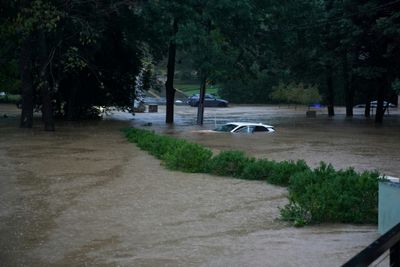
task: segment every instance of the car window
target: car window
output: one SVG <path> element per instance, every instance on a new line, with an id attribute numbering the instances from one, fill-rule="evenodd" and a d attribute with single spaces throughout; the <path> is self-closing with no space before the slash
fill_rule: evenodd
<path id="1" fill-rule="evenodd" d="M 227 125 L 223 125 L 215 129 L 215 131 L 228 132 L 232 131 L 236 126 L 237 125 L 229 124 L 225 124 Z"/>
<path id="2" fill-rule="evenodd" d="M 253 131 L 254 132 L 267 132 L 270 130 L 268 128 L 261 126 L 256 126 Z"/>
<path id="3" fill-rule="evenodd" d="M 250 127 L 248 126 L 243 126 L 241 127 L 236 130 L 235 129 L 235 133 L 252 133 L 253 130 L 251 126 Z"/>

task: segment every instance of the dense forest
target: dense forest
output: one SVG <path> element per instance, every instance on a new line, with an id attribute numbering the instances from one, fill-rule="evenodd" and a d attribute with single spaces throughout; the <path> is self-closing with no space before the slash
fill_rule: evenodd
<path id="1" fill-rule="evenodd" d="M 81 0 L 1 0 L 0 12 L 0 91 L 22 94 L 21 127 L 32 127 L 34 109 L 41 109 L 45 130 L 54 131 L 54 118 L 79 119 L 93 114 L 93 106 L 114 106 L 129 109 L 135 96 L 135 80 L 140 73 L 146 87 L 151 86 L 151 66 L 164 59 L 167 69 L 165 86 L 167 101 L 166 123 L 174 123 L 174 82 L 177 53 L 189 62 L 198 79 L 201 97 L 205 94 L 208 85 L 218 83 L 220 88 L 219 94 L 233 102 L 262 103 L 272 103 L 279 100 L 277 90 L 290 87 L 294 91 L 306 88 L 318 89 L 322 103 L 327 105 L 329 116 L 335 116 L 334 105 L 346 105 L 346 116 L 353 116 L 353 106 L 357 103 L 366 103 L 365 116 L 370 117 L 370 101 L 377 100 L 376 123 L 382 123 L 387 101 L 396 103 L 400 88 L 400 0 L 307 0 L 267 1 L 253 0 L 144 0 L 140 1 L 118 0 L 91 1 Z M 200 104 L 198 121 L 201 125 L 204 105 Z"/>

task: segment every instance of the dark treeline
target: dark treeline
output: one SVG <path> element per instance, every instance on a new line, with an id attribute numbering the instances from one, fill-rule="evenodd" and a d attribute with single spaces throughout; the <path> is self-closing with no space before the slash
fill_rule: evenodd
<path id="1" fill-rule="evenodd" d="M 46 130 L 54 130 L 54 118 L 79 119 L 92 115 L 93 106 L 115 106 L 129 109 L 135 96 L 135 78 L 148 62 L 167 58 L 167 80 L 166 85 L 167 106 L 166 123 L 173 123 L 174 83 L 176 54 L 184 55 L 183 60 L 190 62 L 199 79 L 200 96 L 204 95 L 209 83 L 219 83 L 221 96 L 233 102 L 262 103 L 273 103 L 272 92 L 280 84 L 303 84 L 318 89 L 323 101 L 328 107 L 329 115 L 334 116 L 334 104 L 346 105 L 346 116 L 353 116 L 353 104 L 366 103 L 365 116 L 370 116 L 370 101 L 378 100 L 375 122 L 382 122 L 385 110 L 384 101 L 397 102 L 395 96 L 399 93 L 400 27 L 400 0 L 296 0 L 280 1 L 228 0 L 224 1 L 210 0 L 133 1 L 125 0 L 108 1 L 58 0 L 8 1 L 2 0 L 0 8 L 0 75 L 1 89 L 22 94 L 21 127 L 32 127 L 33 109 L 41 109 Z M 197 121 L 202 125 L 204 105 L 200 102 Z"/>
<path id="2" fill-rule="evenodd" d="M 129 106 L 133 99 L 134 78 L 140 67 L 141 51 L 141 20 L 135 10 L 135 2 L 126 1 L 3 1 L 1 8 L 1 33 L 0 37 L 3 45 L 0 50 L 2 60 L 1 70 L 5 69 L 7 65 L 16 62 L 18 77 L 7 77 L 11 79 L 20 80 L 22 101 L 21 127 L 32 127 L 32 115 L 35 108 L 41 109 L 45 130 L 54 130 L 54 118 L 79 119 L 94 115 L 93 106 Z"/>

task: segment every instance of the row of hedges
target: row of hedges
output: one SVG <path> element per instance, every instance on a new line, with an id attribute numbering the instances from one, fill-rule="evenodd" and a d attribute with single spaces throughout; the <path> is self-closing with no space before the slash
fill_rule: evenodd
<path id="1" fill-rule="evenodd" d="M 265 159 L 257 159 L 246 156 L 242 151 L 223 151 L 214 156 L 211 151 L 203 146 L 186 141 L 156 134 L 146 130 L 130 128 L 124 131 L 129 141 L 136 143 L 141 149 L 146 150 L 157 158 L 163 161 L 166 167 L 173 170 L 180 170 L 186 172 L 192 172 L 209 173 L 221 176 L 230 176 L 242 179 L 255 180 L 263 180 L 272 184 L 288 187 L 289 195 L 289 204 L 281 209 L 281 215 L 284 220 L 292 221 L 297 226 L 312 223 L 334 222 L 353 223 L 377 223 L 377 198 L 379 173 L 375 172 L 356 173 L 352 168 L 337 171 L 330 165 L 323 163 L 316 169 L 311 169 L 303 160 L 278 162 Z"/>

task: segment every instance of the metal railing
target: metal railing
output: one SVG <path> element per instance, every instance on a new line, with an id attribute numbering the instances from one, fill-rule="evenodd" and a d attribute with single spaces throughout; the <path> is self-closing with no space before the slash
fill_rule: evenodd
<path id="1" fill-rule="evenodd" d="M 372 263 L 388 250 L 390 250 L 390 267 L 400 267 L 400 223 L 392 228 L 387 232 L 359 253 L 343 265 L 342 267 L 368 266 Z"/>

